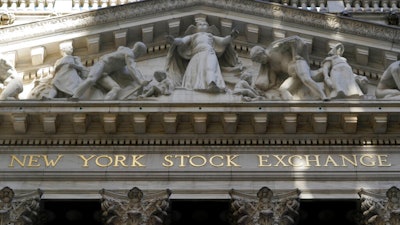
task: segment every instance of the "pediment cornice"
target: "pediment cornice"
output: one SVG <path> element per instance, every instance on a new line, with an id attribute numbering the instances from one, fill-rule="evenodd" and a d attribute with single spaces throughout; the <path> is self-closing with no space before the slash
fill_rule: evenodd
<path id="1" fill-rule="evenodd" d="M 357 35 L 368 38 L 396 43 L 400 43 L 400 29 L 396 27 L 362 21 L 346 17 L 339 16 L 332 14 L 326 14 L 304 10 L 278 4 L 266 2 L 236 0 L 224 1 L 202 0 L 183 0 L 179 1 L 159 0 L 146 1 L 139 2 L 75 14 L 51 18 L 36 22 L 7 27 L 0 29 L 0 42 L 4 45 L 9 42 L 13 42 L 29 38 L 36 38 L 68 32 L 72 30 L 80 30 L 107 24 L 114 24 L 116 29 L 120 28 L 120 21 L 135 20 L 139 23 L 149 23 L 145 20 L 151 19 L 156 20 L 164 15 L 169 15 L 190 8 L 198 10 L 202 9 L 207 10 L 224 12 L 225 17 L 229 17 L 238 14 L 243 14 L 248 16 L 273 19 L 279 22 L 303 25 L 328 31 Z"/>

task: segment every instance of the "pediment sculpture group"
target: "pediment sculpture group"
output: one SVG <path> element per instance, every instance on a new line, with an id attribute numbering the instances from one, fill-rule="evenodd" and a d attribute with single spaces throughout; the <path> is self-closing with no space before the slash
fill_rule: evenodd
<path id="1" fill-rule="evenodd" d="M 351 67 L 343 56 L 344 46 L 340 42 L 333 46 L 319 68 L 315 69 L 310 68 L 308 47 L 300 37 L 296 36 L 287 37 L 273 42 L 267 47 L 255 46 L 251 49 L 249 55 L 254 65 L 259 65 L 259 70 L 242 65 L 232 44 L 233 40 L 238 36 L 238 31 L 234 29 L 229 35 L 222 37 L 215 26 L 209 26 L 205 20 L 200 20 L 188 28 L 183 37 L 166 36 L 167 42 L 170 46 L 166 59 L 164 69 L 155 71 L 152 75 L 144 74 L 138 68 L 136 60 L 148 52 L 145 44 L 137 41 L 132 48 L 121 46 L 115 51 L 102 56 L 90 67 L 84 66 L 79 57 L 73 55 L 72 41 L 59 44 L 63 57 L 55 62 L 54 71 L 36 80 L 32 89 L 28 95 L 27 99 L 48 99 L 65 98 L 71 100 L 140 100 L 170 95 L 179 89 L 197 93 L 238 95 L 245 101 L 282 100 L 322 100 L 327 101 L 333 99 L 365 99 L 371 85 L 366 77 L 354 74 Z M 382 75 L 375 89 L 374 98 L 395 100 L 400 99 L 400 60 L 390 65 Z M 23 91 L 23 83 L 16 70 L 4 57 L 0 57 L 0 76 L 3 90 L 0 96 L 0 100 L 17 99 L 19 94 Z"/>
<path id="2" fill-rule="evenodd" d="M 232 225 L 296 225 L 300 217 L 300 192 L 298 189 L 284 193 L 275 193 L 267 187 L 262 187 L 255 196 L 232 189 L 229 193 L 231 200 L 230 206 L 231 212 L 229 216 Z M 103 189 L 99 193 L 101 196 L 101 206 L 103 223 L 107 225 L 163 225 L 172 210 L 170 204 L 170 196 L 172 192 L 168 189 L 158 192 L 145 195 L 141 189 L 133 186 L 126 195 Z M 355 224 L 376 225 L 398 225 L 400 221 L 400 189 L 394 186 L 387 190 L 385 194 L 370 192 L 362 189 L 357 193 L 360 197 L 360 211 L 354 214 L 353 217 Z M 46 217 L 41 210 L 40 203 L 41 197 L 43 193 L 39 188 L 37 191 L 16 196 L 13 190 L 8 187 L 4 187 L 0 192 L 0 225 L 8 225 L 13 224 L 24 225 L 39 224 L 39 217 Z"/>

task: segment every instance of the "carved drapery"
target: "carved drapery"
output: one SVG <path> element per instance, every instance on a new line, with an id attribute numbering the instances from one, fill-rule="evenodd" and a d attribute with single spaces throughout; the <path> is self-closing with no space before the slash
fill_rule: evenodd
<path id="1" fill-rule="evenodd" d="M 394 186 L 387 190 L 386 195 L 379 193 L 374 193 L 361 189 L 358 193 L 360 197 L 361 203 L 361 209 L 363 212 L 363 224 L 370 225 L 396 225 L 400 223 L 400 189 Z"/>
<path id="2" fill-rule="evenodd" d="M 297 189 L 294 191 L 274 196 L 272 191 L 267 187 L 263 187 L 257 192 L 257 196 L 250 195 L 233 190 L 230 191 L 231 201 L 231 207 L 233 214 L 234 224 L 241 225 L 292 225 L 296 224 L 298 220 L 300 203 L 299 200 L 300 191 Z"/>
<path id="3" fill-rule="evenodd" d="M 101 205 L 103 213 L 103 216 L 105 220 L 105 224 L 116 225 L 161 225 L 167 215 L 167 210 L 169 207 L 169 197 L 172 192 L 168 189 L 164 191 L 150 195 L 144 196 L 142 191 L 139 188 L 135 187 L 128 192 L 127 196 L 102 189 L 100 192 L 102 199 Z"/>
<path id="4" fill-rule="evenodd" d="M 33 224 L 38 214 L 42 192 L 39 190 L 29 193 L 18 196 L 16 196 L 13 190 L 9 187 L 5 187 L 0 190 L 0 225 L 8 225 L 13 224 L 24 225 L 28 225 Z"/>

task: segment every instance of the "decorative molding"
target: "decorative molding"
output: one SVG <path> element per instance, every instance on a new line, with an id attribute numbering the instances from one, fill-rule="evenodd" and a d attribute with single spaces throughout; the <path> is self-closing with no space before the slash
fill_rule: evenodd
<path id="1" fill-rule="evenodd" d="M 368 65 L 369 52 L 369 48 L 367 47 L 357 46 L 355 52 L 356 50 L 356 61 L 357 63 L 365 66 Z"/>
<path id="2" fill-rule="evenodd" d="M 42 120 L 44 133 L 49 134 L 55 134 L 57 130 L 57 119 L 58 115 L 56 114 L 43 114 L 42 116 Z"/>
<path id="3" fill-rule="evenodd" d="M 268 114 L 264 113 L 260 114 L 254 114 L 252 120 L 255 134 L 256 133 L 265 133 L 267 129 L 268 119 Z"/>
<path id="4" fill-rule="evenodd" d="M 34 66 L 43 64 L 44 61 L 46 56 L 46 51 L 45 47 L 41 46 L 30 49 L 32 50 L 31 51 L 31 62 Z"/>
<path id="5" fill-rule="evenodd" d="M 293 225 L 297 224 L 299 218 L 300 200 L 300 191 L 297 189 L 294 191 L 282 194 L 274 195 L 273 191 L 267 187 L 262 187 L 255 196 L 233 190 L 230 191 L 231 201 L 231 208 L 233 212 L 234 224 L 241 225 Z"/>
<path id="6" fill-rule="evenodd" d="M 123 29 L 123 30 L 114 31 L 114 39 L 115 47 L 118 48 L 120 46 L 126 46 L 127 42 L 127 31 L 128 31 L 127 29 Z"/>
<path id="7" fill-rule="evenodd" d="M 163 121 L 164 131 L 169 134 L 177 133 L 176 132 L 177 124 L 177 120 L 178 114 L 176 113 L 167 113 L 163 115 Z"/>
<path id="8" fill-rule="evenodd" d="M 236 144 L 247 143 L 251 145 L 279 145 L 284 144 L 313 145 L 318 144 L 343 145 L 393 145 L 400 144 L 398 136 L 400 129 L 396 124 L 400 119 L 398 112 L 398 102 L 382 101 L 366 101 L 361 108 L 356 100 L 352 103 L 340 101 L 320 102 L 272 102 L 236 103 L 211 103 L 210 105 L 203 103 L 201 109 L 190 104 L 169 103 L 165 106 L 149 102 L 130 102 L 118 101 L 114 103 L 92 102 L 82 102 L 76 107 L 78 103 L 57 101 L 5 101 L 0 103 L 0 114 L 3 131 L 0 136 L 0 144 L 13 145 L 27 145 L 31 143 L 52 145 L 87 144 L 90 139 L 98 143 L 107 144 L 109 133 L 113 133 L 111 142 L 119 145 L 172 144 L 176 143 L 199 144 Z M 59 133 L 60 128 L 71 133 L 65 137 L 65 132 Z M 22 135 L 9 134 L 10 130 Z M 51 140 L 47 134 L 52 134 Z M 226 106 L 230 109 L 228 114 Z"/>
<path id="9" fill-rule="evenodd" d="M 356 114 L 342 114 L 342 128 L 345 134 L 346 133 L 356 133 L 357 129 L 358 119 L 358 115 Z"/>
<path id="10" fill-rule="evenodd" d="M 394 186 L 386 190 L 386 194 L 376 193 L 370 192 L 366 190 L 362 189 L 357 193 L 360 197 L 362 214 L 363 224 L 377 225 L 388 224 L 397 224 L 400 219 L 399 210 L 400 212 L 400 189 Z"/>
<path id="11" fill-rule="evenodd" d="M 114 113 L 108 113 L 103 115 L 103 122 L 104 132 L 107 133 L 116 133 L 117 131 L 117 123 L 118 115 Z"/>
<path id="12" fill-rule="evenodd" d="M 86 133 L 86 131 L 88 124 L 88 119 L 86 114 L 80 113 L 78 114 L 76 114 L 72 115 L 72 120 L 73 126 L 75 133 L 82 134 L 82 133 Z"/>
<path id="13" fill-rule="evenodd" d="M 236 133 L 238 121 L 238 117 L 237 114 L 233 113 L 224 113 L 222 116 L 223 122 L 224 132 L 229 134 L 230 133 Z"/>
<path id="14" fill-rule="evenodd" d="M 133 121 L 134 133 L 139 133 L 141 134 L 146 133 L 146 129 L 148 121 L 148 115 L 144 113 L 136 113 L 134 114 L 133 115 Z"/>
<path id="15" fill-rule="evenodd" d="M 193 115 L 193 122 L 194 132 L 199 134 L 203 134 L 207 132 L 207 114 L 205 113 L 196 113 L 194 114 Z"/>
<path id="16" fill-rule="evenodd" d="M 312 125 L 315 133 L 317 133 L 321 134 L 326 133 L 327 129 L 328 119 L 328 114 L 324 113 L 315 113 L 317 114 L 313 114 L 312 119 Z"/>
<path id="17" fill-rule="evenodd" d="M 37 191 L 16 196 L 13 190 L 9 187 L 5 187 L 0 190 L 0 225 L 7 225 L 11 224 L 28 225 L 32 223 L 38 215 L 40 208 L 40 201 L 42 194 L 41 190 L 39 188 Z"/>
<path id="18" fill-rule="evenodd" d="M 153 1 L 145 1 L 132 3 L 75 14 L 52 18 L 28 24 L 23 24 L 0 29 L 0 42 L 5 44 L 9 42 L 45 35 L 67 32 L 71 29 L 80 29 L 108 23 L 112 23 L 144 16 L 159 15 L 183 8 L 204 6 L 226 11 L 230 11 L 258 16 L 274 19 L 284 22 L 294 23 L 336 32 L 340 32 L 397 43 L 400 43 L 400 32 L 399 28 L 392 26 L 386 26 L 375 23 L 361 21 L 346 17 L 342 17 L 331 14 L 326 14 L 305 10 L 283 5 L 277 5 L 273 3 L 267 2 L 232 0 L 228 3 L 224 1 L 206 0 L 183 0 L 179 1 L 159 0 Z"/>
<path id="19" fill-rule="evenodd" d="M 101 197 L 102 195 L 101 203 L 105 224 L 120 225 L 130 224 L 135 225 L 161 225 L 167 215 L 167 211 L 169 207 L 169 197 L 172 192 L 168 189 L 165 191 L 145 196 L 140 188 L 134 187 L 128 192 L 126 196 L 114 192 L 108 191 L 104 189 L 100 191 Z"/>
<path id="20" fill-rule="evenodd" d="M 28 128 L 28 114 L 24 113 L 13 113 L 12 116 L 13 127 L 15 132 L 21 134 L 26 133 L 26 132 Z"/>
<path id="21" fill-rule="evenodd" d="M 91 35 L 93 36 L 89 36 L 86 38 L 87 46 L 87 50 L 89 54 L 94 54 L 99 53 L 100 49 L 100 35 Z"/>
<path id="22" fill-rule="evenodd" d="M 282 123 L 283 129 L 285 133 L 296 133 L 297 129 L 297 114 L 293 113 L 287 113 L 283 115 L 282 119 Z"/>
<path id="23" fill-rule="evenodd" d="M 154 26 L 152 25 L 147 25 L 149 26 L 142 27 L 142 41 L 145 43 L 151 43 L 153 42 L 154 32 Z"/>

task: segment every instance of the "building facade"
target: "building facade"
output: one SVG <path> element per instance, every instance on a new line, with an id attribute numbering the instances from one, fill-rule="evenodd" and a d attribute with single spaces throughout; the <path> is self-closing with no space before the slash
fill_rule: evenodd
<path id="1" fill-rule="evenodd" d="M 400 155 L 398 151 L 400 125 L 397 77 L 400 29 L 396 24 L 398 2 L 342 1 L 273 2 L 246 0 L 213 1 L 187 0 L 148 0 L 135 2 L 51 1 L 25 2 L 1 1 L 5 21 L 0 29 L 0 50 L 3 55 L 3 90 L 0 111 L 0 155 L 0 185 L 11 189 L 17 202 L 29 204 L 31 208 L 45 213 L 42 219 L 34 219 L 34 223 L 53 224 L 145 224 L 152 223 L 271 224 L 282 223 L 293 224 L 344 223 L 348 224 L 383 223 L 396 224 L 398 206 L 390 205 L 389 193 L 398 193 L 400 165 Z M 381 204 L 383 213 L 374 212 L 372 207 Z M 96 215 L 88 220 L 82 219 L 87 212 Z M 2 199 L 3 208 L 10 212 L 6 199 Z M 3 223 L 13 221 L 3 213 Z M 146 45 L 146 51 L 141 53 L 139 44 Z M 152 203 L 155 208 L 139 208 Z M 153 212 L 171 215 L 165 218 Z M 249 203 L 254 206 L 251 210 L 245 206 Z M 285 210 L 278 213 L 278 205 Z M 132 203 L 143 202 L 140 207 Z M 1 193 L 11 193 L 8 188 Z"/>

